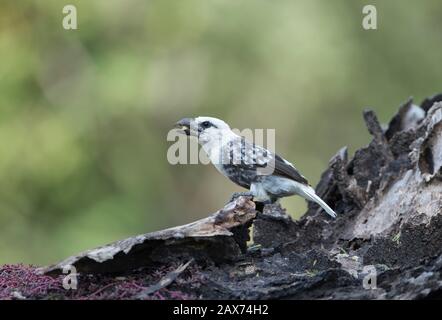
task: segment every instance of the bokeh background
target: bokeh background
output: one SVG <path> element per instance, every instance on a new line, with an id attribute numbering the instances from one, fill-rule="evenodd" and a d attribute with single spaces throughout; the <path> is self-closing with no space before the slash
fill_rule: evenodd
<path id="1" fill-rule="evenodd" d="M 442 5 L 440 0 L 412 1 L 395 0 L 381 1 L 305 0 L 301 1 L 165 0 L 68 0 L 17 1 L 1 0 L 0 9 L 0 263 L 16 263 L 47 264 L 83 250 L 128 236 L 186 223 L 205 216 L 223 205 L 232 192 L 241 190 L 218 174 L 212 166 L 198 165 L 171 166 L 166 159 L 167 150 L 171 143 L 166 141 L 166 135 L 175 121 L 185 116 L 207 115 L 223 118 L 235 128 L 276 128 L 276 150 L 295 164 L 315 186 L 330 159 L 341 146 L 348 145 L 351 152 L 370 141 L 361 117 L 362 109 L 372 107 L 383 122 L 388 121 L 401 103 L 412 95 L 418 101 L 442 89 Z M 362 30 L 362 6 L 373 3 L 378 9 L 378 31 Z M 62 7 L 67 4 L 75 4 L 78 15 L 78 30 L 67 31 L 62 28 Z M 298 217 L 306 211 L 303 199 L 293 197 L 282 201 L 293 216 Z"/>

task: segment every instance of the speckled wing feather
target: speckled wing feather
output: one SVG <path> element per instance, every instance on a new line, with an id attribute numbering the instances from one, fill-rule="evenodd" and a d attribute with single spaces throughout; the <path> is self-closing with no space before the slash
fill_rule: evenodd
<path id="1" fill-rule="evenodd" d="M 293 165 L 279 156 L 262 147 L 249 142 L 242 138 L 230 142 L 228 145 L 228 152 L 223 153 L 227 157 L 227 161 L 225 162 L 224 169 L 231 180 L 246 188 L 250 187 L 250 183 L 254 181 L 259 175 L 258 169 L 266 168 L 264 172 L 268 172 L 275 175 L 290 179 L 303 184 L 308 185 L 307 179 L 301 175 Z"/>

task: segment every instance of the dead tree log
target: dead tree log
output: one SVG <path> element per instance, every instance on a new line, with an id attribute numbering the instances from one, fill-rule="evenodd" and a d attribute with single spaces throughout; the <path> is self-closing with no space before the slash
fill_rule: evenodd
<path id="1" fill-rule="evenodd" d="M 129 238 L 94 249 L 69 258 L 55 265 L 39 269 L 39 273 L 52 274 L 61 273 L 63 269 L 74 266 L 77 272 L 89 274 L 106 273 L 122 273 L 142 267 L 157 264 L 165 264 L 194 259 L 201 263 L 208 261 L 219 263 L 225 261 L 231 261 L 247 250 L 246 242 L 249 238 L 248 230 L 256 216 L 255 205 L 251 200 L 242 197 L 233 202 L 228 204 L 221 210 L 208 217 L 189 224 Z"/>
<path id="2" fill-rule="evenodd" d="M 82 295 L 91 298 L 156 298 L 153 288 L 167 298 L 182 297 L 209 299 L 403 299 L 442 298 L 442 104 L 440 95 L 427 99 L 419 107 L 410 100 L 403 105 L 384 130 L 373 111 L 364 111 L 364 120 L 373 139 L 368 145 L 356 151 L 350 160 L 345 146 L 332 158 L 316 189 L 317 193 L 338 212 L 338 218 L 333 221 L 320 211 L 317 205 L 310 203 L 307 213 L 298 221 L 293 221 L 279 205 L 256 206 L 250 199 L 242 197 L 209 217 L 187 225 L 130 238 L 71 257 L 55 265 L 39 269 L 39 273 L 56 277 L 66 266 L 74 266 L 81 276 L 79 293 L 65 295 L 59 290 L 57 298 L 77 298 Z M 137 283 L 135 287 L 121 295 L 125 280 Z M 100 294 L 91 293 L 91 287 L 100 289 Z M 167 279 L 159 284 L 154 283 L 166 275 Z M 123 279 L 121 283 L 110 285 L 116 279 Z M 250 229 L 253 233 L 253 242 L 249 241 Z M 35 298 L 46 298 L 45 292 Z M 168 273 L 168 268 L 175 270 Z"/>

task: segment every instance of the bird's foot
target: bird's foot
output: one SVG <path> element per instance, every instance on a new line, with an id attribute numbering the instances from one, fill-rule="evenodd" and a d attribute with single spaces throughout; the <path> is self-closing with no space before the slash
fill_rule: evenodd
<path id="1" fill-rule="evenodd" d="M 238 197 L 243 196 L 248 197 L 252 197 L 252 200 L 254 196 L 252 192 L 236 192 L 234 193 L 233 193 L 229 201 L 229 203 L 235 201 Z"/>

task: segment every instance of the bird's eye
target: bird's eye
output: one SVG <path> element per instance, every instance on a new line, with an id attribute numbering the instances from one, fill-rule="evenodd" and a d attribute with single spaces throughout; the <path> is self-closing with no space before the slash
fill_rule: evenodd
<path id="1" fill-rule="evenodd" d="M 208 121 L 203 121 L 205 122 L 201 122 L 203 123 L 201 124 L 203 128 L 209 128 L 211 125 L 212 124 Z"/>

